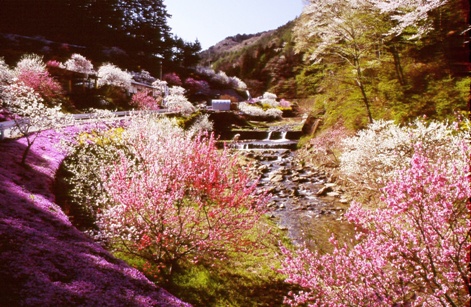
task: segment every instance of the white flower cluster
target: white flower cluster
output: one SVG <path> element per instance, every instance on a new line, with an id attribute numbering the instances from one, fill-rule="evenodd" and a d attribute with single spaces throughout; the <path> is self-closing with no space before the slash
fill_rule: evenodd
<path id="1" fill-rule="evenodd" d="M 87 59 L 83 56 L 79 54 L 75 53 L 76 54 L 72 54 L 71 58 L 67 60 L 64 64 L 65 69 L 76 72 L 86 74 L 92 74 L 94 73 L 93 64 Z"/>
<path id="2" fill-rule="evenodd" d="M 110 63 L 102 65 L 98 70 L 98 86 L 100 87 L 106 85 L 121 87 L 125 89 L 130 89 L 131 86 L 132 76 L 131 74 Z"/>
<path id="3" fill-rule="evenodd" d="M 266 110 L 266 111 L 259 107 L 243 102 L 242 101 L 239 105 L 239 110 L 244 113 L 251 116 L 258 117 L 262 117 L 278 119 L 282 117 L 283 112 L 281 110 L 274 108 L 270 108 Z"/>
<path id="4" fill-rule="evenodd" d="M 280 103 L 275 99 L 277 99 L 277 95 L 269 92 L 265 92 L 262 97 L 261 102 L 263 106 L 267 106 L 271 108 L 276 108 L 280 106 Z"/>
<path id="5" fill-rule="evenodd" d="M 43 99 L 31 88 L 19 83 L 6 86 L 2 94 L 2 97 L 4 104 L 9 111 L 15 114 L 15 128 L 22 135 L 27 136 L 33 132 L 48 129 L 56 129 L 73 122 L 73 117 L 62 113 L 59 105 L 52 107 L 48 107 L 43 103 Z"/>
<path id="6" fill-rule="evenodd" d="M 184 95 L 185 91 L 184 87 L 177 86 L 173 86 L 169 88 L 169 95 L 165 99 L 165 104 L 169 111 L 182 113 L 183 114 L 190 114 L 194 112 L 195 108 L 188 100 Z"/>
<path id="7" fill-rule="evenodd" d="M 42 57 L 38 55 L 34 54 L 27 54 L 22 57 L 18 62 L 15 68 L 15 74 L 17 75 L 22 73 L 23 72 L 33 72 L 39 74 L 44 73 L 46 70 L 46 65 L 44 62 Z"/>
<path id="8" fill-rule="evenodd" d="M 209 120 L 209 114 L 203 114 L 205 115 L 200 115 L 188 130 L 188 134 L 191 136 L 197 135 L 198 133 L 206 131 L 212 131 L 213 129 L 214 124 L 213 122 Z"/>
<path id="9" fill-rule="evenodd" d="M 244 82 L 240 79 L 239 78 L 234 76 L 235 77 L 229 77 L 229 79 L 230 83 L 229 83 L 232 88 L 241 91 L 245 91 L 247 90 L 247 86 L 245 82 Z"/>
<path id="10" fill-rule="evenodd" d="M 13 72 L 8 66 L 5 62 L 3 58 L 0 58 L 0 87 L 3 85 L 9 84 L 12 80 L 14 75 L 13 76 Z"/>
<path id="11" fill-rule="evenodd" d="M 415 149 L 418 144 L 432 161 L 447 161 L 466 170 L 466 165 L 462 165 L 464 160 L 459 157 L 460 144 L 469 137 L 469 132 L 457 132 L 450 124 L 434 121 L 427 123 L 417 119 L 414 123 L 401 127 L 390 121 L 375 121 L 366 129 L 360 131 L 354 136 L 343 140 L 344 151 L 340 158 L 341 173 L 353 182 L 365 184 L 372 189 L 377 189 L 381 187 L 395 175 L 397 171 L 406 168 L 409 164 Z"/>

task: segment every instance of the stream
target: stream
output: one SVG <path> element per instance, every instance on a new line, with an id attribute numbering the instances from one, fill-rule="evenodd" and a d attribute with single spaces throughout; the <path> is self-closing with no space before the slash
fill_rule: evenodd
<path id="1" fill-rule="evenodd" d="M 277 139 L 271 139 L 269 134 L 267 138 L 260 140 L 237 140 L 233 146 L 249 161 L 253 163 L 249 170 L 260 179 L 258 185 L 258 193 L 267 193 L 269 198 L 267 206 L 269 217 L 275 220 L 279 228 L 287 232 L 288 237 L 296 244 L 304 243 L 311 248 L 318 248 L 325 245 L 331 232 L 344 231 L 345 226 L 341 219 L 348 206 L 348 201 L 343 197 L 341 189 L 334 183 L 329 182 L 328 175 L 312 166 L 304 165 L 296 159 L 296 152 L 291 149 L 297 142 L 285 138 L 286 133 Z"/>

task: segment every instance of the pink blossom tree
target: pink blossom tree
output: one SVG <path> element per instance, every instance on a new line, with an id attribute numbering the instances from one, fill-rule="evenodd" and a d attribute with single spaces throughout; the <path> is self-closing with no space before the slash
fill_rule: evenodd
<path id="1" fill-rule="evenodd" d="M 286 281 L 299 286 L 302 290 L 291 293 L 286 302 L 293 306 L 307 304 L 315 306 L 465 306 L 469 301 L 470 297 L 467 291 L 470 280 L 467 255 L 470 247 L 470 228 L 468 200 L 471 195 L 470 180 L 467 171 L 453 166 L 446 160 L 431 163 L 417 147 L 410 166 L 387 185 L 384 191 L 384 206 L 375 210 L 366 209 L 357 203 L 353 203 L 345 217 L 357 226 L 357 233 L 351 246 L 341 246 L 335 238 L 331 238 L 334 248 L 332 253 L 322 255 L 305 249 L 295 252 L 282 248 L 283 252 L 286 257 L 281 270 L 287 277 Z M 459 158 L 470 162 L 468 149 L 463 149 Z"/>
<path id="2" fill-rule="evenodd" d="M 151 96 L 148 92 L 144 91 L 141 91 L 136 93 L 132 96 L 130 104 L 142 110 L 158 110 L 159 108 L 159 103 L 162 99 L 157 100 L 157 99 Z"/>
<path id="3" fill-rule="evenodd" d="M 168 73 L 164 75 L 162 79 L 167 82 L 170 86 L 182 86 L 183 84 L 181 79 L 176 73 L 172 72 L 173 73 Z"/>
<path id="4" fill-rule="evenodd" d="M 103 180 L 114 204 L 103 211 L 99 220 L 100 228 L 118 250 L 141 257 L 147 264 L 161 269 L 163 273 L 171 274 L 174 267 L 183 261 L 198 262 L 204 260 L 224 259 L 230 251 L 250 251 L 256 243 L 247 234 L 256 224 L 262 213 L 263 198 L 254 195 L 255 184 L 241 168 L 237 167 L 237 160 L 227 152 L 216 150 L 214 138 L 202 135 L 192 138 L 173 124 L 140 121 L 129 128 L 127 139 L 133 154 L 123 154 Z"/>
<path id="5" fill-rule="evenodd" d="M 58 98 L 60 98 L 63 92 L 61 85 L 49 74 L 43 61 L 42 57 L 34 54 L 30 54 L 22 57 L 14 69 L 15 77 L 25 85 L 31 88 L 40 95 L 43 100 L 49 105 L 53 105 Z"/>

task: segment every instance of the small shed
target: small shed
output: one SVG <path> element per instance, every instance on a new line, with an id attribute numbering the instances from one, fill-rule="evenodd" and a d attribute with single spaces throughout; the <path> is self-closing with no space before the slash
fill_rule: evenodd
<path id="1" fill-rule="evenodd" d="M 213 99 L 212 102 L 212 108 L 213 110 L 226 111 L 230 111 L 231 107 L 231 100 L 219 99 Z"/>

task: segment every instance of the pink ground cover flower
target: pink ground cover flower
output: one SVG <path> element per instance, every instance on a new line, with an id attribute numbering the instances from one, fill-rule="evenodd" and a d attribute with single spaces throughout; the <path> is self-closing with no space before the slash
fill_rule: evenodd
<path id="1" fill-rule="evenodd" d="M 0 306 L 190 306 L 149 281 L 142 273 L 115 258 L 103 248 L 72 226 L 68 218 L 54 200 L 52 190 L 55 174 L 65 154 L 57 146 L 65 135 L 50 131 L 43 131 L 38 139 L 36 146 L 32 149 L 25 167 L 20 165 L 21 153 L 26 145 L 25 139 L 0 141 L 0 302 Z M 78 128 L 72 127 L 67 129 L 70 133 Z"/>

